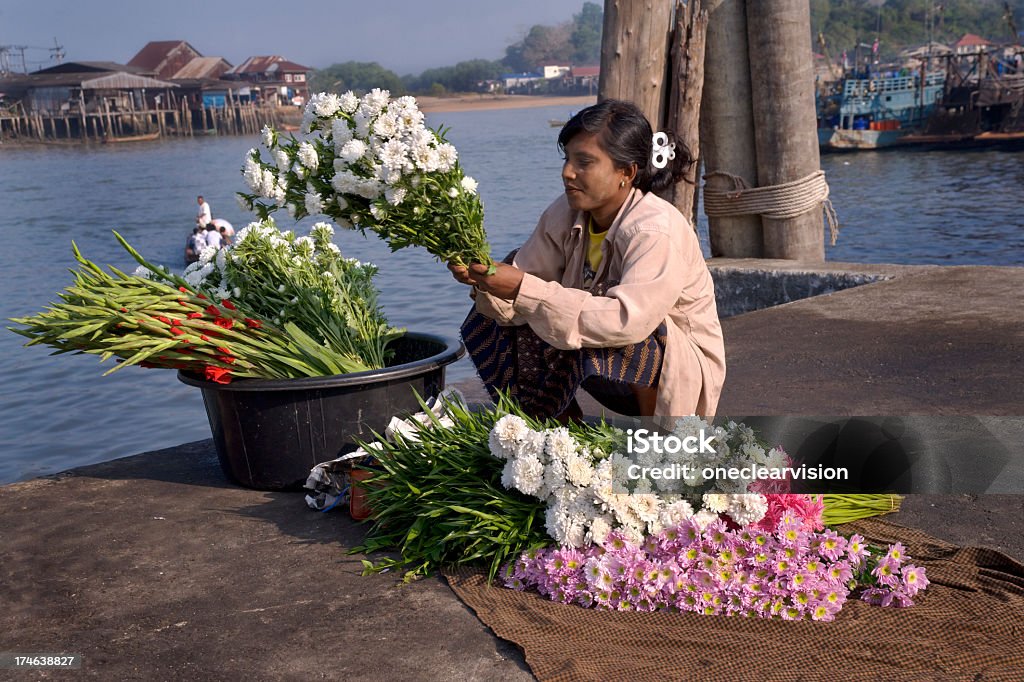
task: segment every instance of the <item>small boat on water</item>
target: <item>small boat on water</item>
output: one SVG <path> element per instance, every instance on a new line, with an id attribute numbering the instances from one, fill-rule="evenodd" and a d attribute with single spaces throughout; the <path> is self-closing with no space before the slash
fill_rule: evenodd
<path id="1" fill-rule="evenodd" d="M 120 143 L 133 142 L 150 141 L 159 139 L 161 135 L 159 131 L 156 132 L 130 136 L 104 136 L 101 139 L 104 144 L 111 143 Z"/>

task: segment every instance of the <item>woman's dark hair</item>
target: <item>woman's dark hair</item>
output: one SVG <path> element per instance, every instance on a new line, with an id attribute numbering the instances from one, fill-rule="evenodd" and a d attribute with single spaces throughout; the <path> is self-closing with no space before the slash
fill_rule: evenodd
<path id="1" fill-rule="evenodd" d="M 665 131 L 670 143 L 675 142 L 675 158 L 669 161 L 665 168 L 657 169 L 652 164 L 653 132 L 650 124 L 641 110 L 633 103 L 620 100 L 608 99 L 578 112 L 561 129 L 558 138 L 559 149 L 564 153 L 567 145 L 578 133 L 585 132 L 595 135 L 604 150 L 611 158 L 616 168 L 625 168 L 635 163 L 638 169 L 632 185 L 646 192 L 660 192 L 683 180 L 693 161 L 690 151 L 684 144 L 677 140 L 671 131 Z"/>

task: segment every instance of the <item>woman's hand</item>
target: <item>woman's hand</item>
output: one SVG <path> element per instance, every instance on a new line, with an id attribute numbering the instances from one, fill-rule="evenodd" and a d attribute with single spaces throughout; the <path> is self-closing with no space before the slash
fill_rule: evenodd
<path id="1" fill-rule="evenodd" d="M 479 290 L 502 299 L 514 300 L 518 293 L 524 273 L 516 267 L 502 263 L 495 263 L 496 271 L 492 276 L 487 274 L 488 266 L 475 263 L 468 267 L 449 263 L 448 267 L 455 279 L 461 283 L 475 286 Z"/>

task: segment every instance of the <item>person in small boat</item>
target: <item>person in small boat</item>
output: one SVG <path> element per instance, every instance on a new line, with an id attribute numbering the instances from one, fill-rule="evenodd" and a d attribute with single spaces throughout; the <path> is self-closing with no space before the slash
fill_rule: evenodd
<path id="1" fill-rule="evenodd" d="M 202 251 L 206 246 L 205 235 L 205 230 L 197 225 L 193 229 L 187 240 L 185 250 L 185 261 L 187 265 L 197 261 Z"/>
<path id="2" fill-rule="evenodd" d="M 449 266 L 456 280 L 473 287 L 474 306 L 460 329 L 467 349 L 492 399 L 502 390 L 516 399 L 526 411 L 540 418 L 578 419 L 581 414 L 575 395 L 580 386 L 610 410 L 633 416 L 714 416 L 725 376 L 725 355 L 713 284 L 695 233 L 686 217 L 656 193 L 680 181 L 693 161 L 688 150 L 665 133 L 654 134 L 644 114 L 632 103 L 607 99 L 574 115 L 559 132 L 558 144 L 565 156 L 561 177 L 565 191 L 544 212 L 530 238 L 489 276 L 485 265 Z"/>
<path id="3" fill-rule="evenodd" d="M 219 249 L 223 247 L 223 239 L 219 230 L 212 222 L 211 222 L 206 225 L 204 234 L 207 247 L 213 246 Z"/>
<path id="4" fill-rule="evenodd" d="M 222 238 L 222 244 L 226 246 L 232 243 L 235 232 L 231 223 L 224 219 L 220 218 L 215 218 L 210 221 L 218 230 Z"/>
<path id="5" fill-rule="evenodd" d="M 204 197 L 200 195 L 197 198 L 198 210 L 196 218 L 196 224 L 200 227 L 205 229 L 212 219 L 211 209 L 209 203 L 205 201 Z"/>

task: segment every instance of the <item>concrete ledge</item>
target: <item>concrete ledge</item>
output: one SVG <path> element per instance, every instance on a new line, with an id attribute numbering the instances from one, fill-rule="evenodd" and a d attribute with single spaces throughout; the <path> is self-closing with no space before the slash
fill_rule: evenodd
<path id="1" fill-rule="evenodd" d="M 787 303 L 896 277 L 930 270 L 938 266 L 879 265 L 829 262 L 810 264 L 784 260 L 715 258 L 707 262 L 714 281 L 719 314 L 723 318 Z"/>

